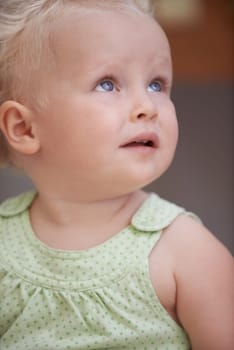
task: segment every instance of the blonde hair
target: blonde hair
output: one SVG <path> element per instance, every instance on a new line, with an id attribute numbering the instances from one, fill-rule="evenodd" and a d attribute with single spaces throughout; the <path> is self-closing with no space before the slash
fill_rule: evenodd
<path id="1" fill-rule="evenodd" d="M 110 9 L 115 8 L 130 9 L 152 15 L 154 1 L 148 0 L 6 0 L 0 0 L 0 106 L 4 101 L 13 100 L 23 103 L 29 103 L 30 101 L 38 105 L 43 104 L 43 99 L 40 95 L 40 83 L 33 81 L 34 73 L 38 71 L 44 62 L 43 69 L 48 69 L 49 65 L 53 64 L 53 58 L 49 43 L 51 27 L 51 23 L 63 14 L 64 8 L 70 6 L 80 7 L 80 9 L 100 9 L 105 8 Z M 0 164 L 9 164 L 8 148 L 2 133 L 0 129 Z M 33 83 L 38 85 L 37 96 L 33 96 Z"/>

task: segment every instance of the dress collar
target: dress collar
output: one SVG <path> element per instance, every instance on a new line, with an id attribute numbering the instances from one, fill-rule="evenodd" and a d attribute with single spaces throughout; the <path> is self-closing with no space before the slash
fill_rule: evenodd
<path id="1" fill-rule="evenodd" d="M 141 231 L 151 232 L 161 230 L 168 226 L 179 214 L 184 212 L 184 209 L 159 197 L 156 193 L 150 193 L 147 199 L 143 203 L 133 216 L 131 220 L 131 226 L 135 229 Z M 36 191 L 31 191 L 18 195 L 17 197 L 11 198 L 3 202 L 0 206 L 0 216 L 5 217 L 12 217 L 22 213 L 30 207 L 32 202 L 36 195 Z"/>
<path id="2" fill-rule="evenodd" d="M 173 220 L 181 213 L 185 212 L 184 208 L 178 206 L 166 200 L 161 198 L 155 193 L 150 193 L 149 196 L 142 205 L 133 216 L 131 222 L 133 227 L 141 231 L 151 232 L 161 230 L 170 225 Z"/>
<path id="3" fill-rule="evenodd" d="M 32 202 L 36 195 L 36 191 L 30 191 L 21 194 L 15 197 L 5 200 L 0 206 L 0 216 L 7 217 L 15 216 L 16 215 L 20 214 L 29 208 Z"/>

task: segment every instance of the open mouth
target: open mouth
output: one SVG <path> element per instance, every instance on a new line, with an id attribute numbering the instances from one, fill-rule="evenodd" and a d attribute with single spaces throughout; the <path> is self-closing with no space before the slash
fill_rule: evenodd
<path id="1" fill-rule="evenodd" d="M 154 133 L 146 133 L 138 135 L 137 136 L 132 138 L 120 147 L 129 148 L 139 147 L 152 148 L 158 148 L 159 144 L 159 141 L 157 135 Z"/>
<path id="2" fill-rule="evenodd" d="M 141 141 L 134 141 L 126 144 L 122 147 L 137 147 L 141 146 L 146 147 L 153 147 L 154 149 L 154 142 L 151 140 L 143 140 Z"/>

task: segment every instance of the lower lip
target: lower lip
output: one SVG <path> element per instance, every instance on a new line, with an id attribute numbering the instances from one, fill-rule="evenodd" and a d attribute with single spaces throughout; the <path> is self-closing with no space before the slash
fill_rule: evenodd
<path id="1" fill-rule="evenodd" d="M 157 149 L 156 147 L 151 147 L 143 146 L 137 145 L 139 146 L 128 146 L 122 147 L 123 149 L 133 152 L 146 155 L 150 155 L 155 153 Z"/>

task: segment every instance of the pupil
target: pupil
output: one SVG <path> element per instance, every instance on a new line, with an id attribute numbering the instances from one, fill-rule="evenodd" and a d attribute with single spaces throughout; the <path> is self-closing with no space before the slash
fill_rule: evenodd
<path id="1" fill-rule="evenodd" d="M 161 89 L 160 84 L 158 83 L 154 83 L 153 82 L 152 87 L 155 91 L 160 91 Z"/>
<path id="2" fill-rule="evenodd" d="M 113 90 L 113 84 L 111 82 L 105 81 L 107 82 L 103 82 L 102 85 L 103 89 L 109 91 Z"/>

